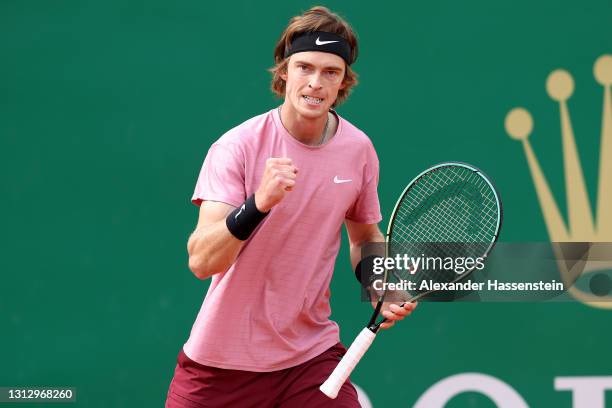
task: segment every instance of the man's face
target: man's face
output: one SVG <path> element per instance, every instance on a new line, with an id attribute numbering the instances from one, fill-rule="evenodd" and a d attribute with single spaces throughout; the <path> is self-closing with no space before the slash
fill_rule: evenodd
<path id="1" fill-rule="evenodd" d="M 342 58 L 334 54 L 316 51 L 309 51 L 293 54 L 289 60 L 286 74 L 280 75 L 286 82 L 285 100 L 290 103 L 293 109 L 299 114 L 308 118 L 315 118 L 326 114 L 336 100 L 338 91 L 344 87 L 345 62 Z"/>

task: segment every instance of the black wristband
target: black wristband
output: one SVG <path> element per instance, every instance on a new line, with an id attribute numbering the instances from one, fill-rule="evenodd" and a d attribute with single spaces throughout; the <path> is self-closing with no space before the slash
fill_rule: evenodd
<path id="1" fill-rule="evenodd" d="M 372 255 L 366 257 L 359 261 L 355 269 L 355 275 L 357 279 L 361 284 L 365 288 L 371 286 L 374 280 L 376 280 L 378 275 L 374 274 L 374 259 L 381 257 Z"/>
<path id="2" fill-rule="evenodd" d="M 231 234 L 235 236 L 238 239 L 243 241 L 249 238 L 253 232 L 269 212 L 263 213 L 258 210 L 255 203 L 255 196 L 253 194 L 239 207 L 230 213 L 226 218 L 226 225 Z"/>

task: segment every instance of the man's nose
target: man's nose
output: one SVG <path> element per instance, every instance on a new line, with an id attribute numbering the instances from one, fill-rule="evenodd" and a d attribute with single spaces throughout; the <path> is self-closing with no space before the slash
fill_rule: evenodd
<path id="1" fill-rule="evenodd" d="M 315 90 L 321 89 L 323 87 L 322 86 L 319 73 L 316 73 L 312 75 L 309 82 L 309 87 Z"/>

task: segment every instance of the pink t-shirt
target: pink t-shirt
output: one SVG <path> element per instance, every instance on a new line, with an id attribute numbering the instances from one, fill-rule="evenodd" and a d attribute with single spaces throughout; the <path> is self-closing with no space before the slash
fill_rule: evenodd
<path id="1" fill-rule="evenodd" d="M 372 143 L 364 133 L 340 117 L 335 137 L 322 146 L 309 146 L 301 143 L 291 136 L 282 125 L 277 108 L 253 118 L 230 130 L 211 146 L 200 173 L 192 200 L 198 206 L 204 200 L 224 202 L 237 207 L 259 187 L 266 161 L 269 157 L 290 157 L 299 170 L 295 187 L 269 214 L 245 243 L 234 264 L 225 273 L 215 274 L 184 349 L 185 355 L 202 364 L 221 368 L 263 372 L 278 370 L 298 365 L 318 355 L 339 341 L 338 325 L 330 319 L 329 286 L 340 245 L 341 229 L 345 219 L 367 224 L 378 223 L 381 219 L 377 190 L 379 164 Z"/>

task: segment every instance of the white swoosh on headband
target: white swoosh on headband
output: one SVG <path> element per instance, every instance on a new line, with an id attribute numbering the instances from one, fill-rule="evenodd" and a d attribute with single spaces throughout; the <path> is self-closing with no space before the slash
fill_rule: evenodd
<path id="1" fill-rule="evenodd" d="M 332 41 L 320 41 L 320 37 L 318 37 L 315 42 L 316 45 L 323 45 L 331 43 L 340 42 L 336 40 Z"/>

